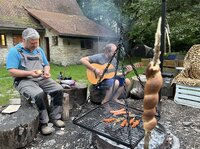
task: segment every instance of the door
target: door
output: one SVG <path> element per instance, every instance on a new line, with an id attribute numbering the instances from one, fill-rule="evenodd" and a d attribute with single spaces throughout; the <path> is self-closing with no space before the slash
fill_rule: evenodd
<path id="1" fill-rule="evenodd" d="M 45 37 L 46 51 L 47 59 L 50 63 L 50 55 L 49 42 L 49 37 Z"/>

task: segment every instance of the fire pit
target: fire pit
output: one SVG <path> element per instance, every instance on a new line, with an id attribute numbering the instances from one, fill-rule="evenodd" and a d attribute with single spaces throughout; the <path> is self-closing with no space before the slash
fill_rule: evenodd
<path id="1" fill-rule="evenodd" d="M 163 127 L 161 126 L 163 125 L 158 124 L 154 130 L 152 132 L 151 139 L 149 143 L 149 149 L 166 149 L 167 145 L 168 145 L 166 140 L 167 136 Z M 105 137 L 98 135 L 95 136 L 96 140 L 98 149 L 103 149 L 107 148 L 112 149 L 129 149 L 129 147 L 122 145 L 119 144 L 114 141 L 111 140 Z M 135 149 L 143 149 L 144 147 L 144 139 L 142 139 L 135 147 Z M 132 146 L 131 148 L 133 148 Z"/>
<path id="2" fill-rule="evenodd" d="M 74 124 L 75 124 L 88 130 L 96 134 L 106 138 L 117 143 L 118 144 L 120 144 L 129 148 L 134 148 L 139 145 L 144 136 L 143 124 L 141 116 L 142 116 L 142 112 L 141 110 L 130 107 L 127 108 L 127 114 L 119 116 L 122 118 L 127 119 L 127 115 L 130 120 L 129 114 L 130 115 L 134 115 L 134 119 L 140 120 L 140 124 L 133 128 L 133 127 L 129 125 L 124 127 L 120 126 L 121 122 L 120 123 L 116 123 L 110 122 L 112 123 L 107 123 L 103 121 L 106 118 L 110 118 L 115 117 L 113 118 L 118 118 L 120 117 L 118 116 L 113 116 L 113 114 L 109 112 L 112 110 L 118 110 L 124 108 L 124 105 L 114 102 L 110 101 L 106 103 L 97 107 L 97 108 L 93 109 L 86 113 L 73 120 Z M 160 137 L 163 138 L 161 142 L 163 143 L 166 137 L 166 134 L 162 126 L 158 126 L 154 131 L 152 136 L 155 134 L 155 140 L 159 139 L 156 137 Z"/>

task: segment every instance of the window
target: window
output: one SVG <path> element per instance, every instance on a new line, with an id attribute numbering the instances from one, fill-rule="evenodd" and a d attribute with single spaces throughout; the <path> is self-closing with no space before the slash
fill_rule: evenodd
<path id="1" fill-rule="evenodd" d="M 92 40 L 86 39 L 82 40 L 81 41 L 81 49 L 92 49 L 93 48 L 93 44 Z"/>
<path id="2" fill-rule="evenodd" d="M 22 42 L 22 36 L 20 35 L 13 35 L 13 45 L 15 45 L 21 42 Z"/>
<path id="3" fill-rule="evenodd" d="M 52 36 L 52 44 L 54 45 L 58 45 L 58 37 L 56 36 Z"/>
<path id="4" fill-rule="evenodd" d="M 0 34 L 0 46 L 2 47 L 7 46 L 6 39 L 6 38 L 5 34 Z"/>

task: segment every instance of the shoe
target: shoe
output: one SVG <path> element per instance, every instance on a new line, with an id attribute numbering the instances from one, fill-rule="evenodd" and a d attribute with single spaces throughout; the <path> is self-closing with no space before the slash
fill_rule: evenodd
<path id="1" fill-rule="evenodd" d="M 52 127 L 49 127 L 48 124 L 43 124 L 41 127 L 41 133 L 44 135 L 48 135 L 52 133 L 53 131 Z"/>
<path id="2" fill-rule="evenodd" d="M 65 123 L 61 120 L 53 120 L 52 123 L 57 127 L 65 127 Z"/>

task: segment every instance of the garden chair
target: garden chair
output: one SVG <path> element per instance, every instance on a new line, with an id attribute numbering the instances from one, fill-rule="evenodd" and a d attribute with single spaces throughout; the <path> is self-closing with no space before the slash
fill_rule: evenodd
<path id="1" fill-rule="evenodd" d="M 172 84 L 176 84 L 176 88 L 174 100 L 176 103 L 180 104 L 197 108 L 200 108 L 200 44 L 196 45 L 193 45 L 189 50 L 186 55 L 184 59 L 183 65 L 184 69 L 173 79 Z"/>

